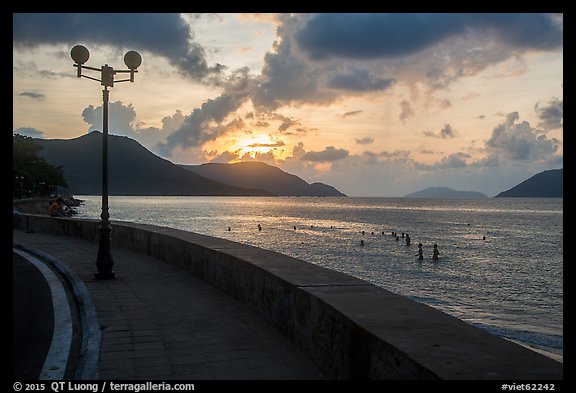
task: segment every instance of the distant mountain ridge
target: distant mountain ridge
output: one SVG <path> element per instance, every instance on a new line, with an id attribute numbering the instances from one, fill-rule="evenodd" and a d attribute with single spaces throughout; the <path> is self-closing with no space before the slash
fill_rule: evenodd
<path id="1" fill-rule="evenodd" d="M 135 140 L 124 136 L 109 135 L 109 195 L 135 195 L 262 196 L 297 195 L 318 196 L 345 196 L 333 187 L 320 183 L 309 184 L 300 178 L 263 163 L 209 164 L 190 166 L 177 165 L 152 153 Z M 79 195 L 97 195 L 101 194 L 102 158 L 102 132 L 94 131 L 81 137 L 70 139 L 44 139 L 34 138 L 34 142 L 43 148 L 37 153 L 46 159 L 50 164 L 63 167 L 65 176 L 71 193 Z M 191 170 L 190 167 L 201 168 L 197 171 Z M 229 183 L 218 179 L 231 180 Z"/>
<path id="2" fill-rule="evenodd" d="M 412 193 L 405 195 L 405 197 L 414 198 L 487 198 L 488 196 L 482 193 L 473 191 L 459 191 L 446 187 L 430 187 L 423 190 Z"/>
<path id="3" fill-rule="evenodd" d="M 496 197 L 536 197 L 545 198 L 550 197 L 563 198 L 563 168 L 559 169 L 547 170 L 537 174 L 517 185 L 496 195 Z"/>
<path id="4" fill-rule="evenodd" d="M 235 187 L 212 180 L 186 170 L 171 162 L 157 156 L 132 139 L 121 136 L 109 135 L 109 195 L 200 195 L 243 196 L 271 196 L 267 191 Z M 70 139 L 34 139 L 34 142 L 43 147 L 38 154 L 44 157 L 50 164 L 62 166 L 71 192 L 80 195 L 97 195 L 101 194 L 102 158 L 102 132 L 94 131 L 81 137 Z"/>
<path id="5" fill-rule="evenodd" d="M 310 184 L 297 176 L 287 173 L 276 167 L 262 162 L 240 162 L 231 164 L 219 163 L 209 163 L 198 165 L 180 165 L 184 168 L 207 178 L 215 180 L 224 183 L 240 187 L 262 189 L 278 196 L 332 196 L 343 197 L 347 196 L 333 187 L 322 183 L 314 183 Z"/>

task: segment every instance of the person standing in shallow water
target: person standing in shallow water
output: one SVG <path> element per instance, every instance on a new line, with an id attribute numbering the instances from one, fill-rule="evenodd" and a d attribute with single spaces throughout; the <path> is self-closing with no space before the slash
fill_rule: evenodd
<path id="1" fill-rule="evenodd" d="M 416 257 L 417 255 L 419 260 L 423 260 L 423 256 L 422 243 L 419 243 L 418 246 L 418 254 L 416 254 Z"/>
<path id="2" fill-rule="evenodd" d="M 434 244 L 433 249 L 433 254 L 432 259 L 434 260 L 438 260 L 439 256 L 439 253 L 437 244 Z"/>

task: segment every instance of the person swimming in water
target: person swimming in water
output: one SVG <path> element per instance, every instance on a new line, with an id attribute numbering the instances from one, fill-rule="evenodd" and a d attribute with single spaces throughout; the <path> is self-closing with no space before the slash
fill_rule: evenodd
<path id="1" fill-rule="evenodd" d="M 433 254 L 432 259 L 434 260 L 438 260 L 439 256 L 439 253 L 437 244 L 434 244 L 433 249 Z"/>
<path id="2" fill-rule="evenodd" d="M 416 254 L 416 257 L 417 255 L 419 260 L 423 260 L 423 256 L 422 243 L 419 243 L 418 246 L 418 254 Z"/>

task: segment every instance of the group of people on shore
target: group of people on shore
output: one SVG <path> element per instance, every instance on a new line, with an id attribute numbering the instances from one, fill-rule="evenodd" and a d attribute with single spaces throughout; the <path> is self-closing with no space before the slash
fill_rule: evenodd
<path id="1" fill-rule="evenodd" d="M 69 217 L 77 214 L 73 207 L 78 206 L 83 202 L 72 197 L 64 196 L 57 196 L 54 200 L 50 201 L 48 209 L 48 214 L 53 217 Z"/>

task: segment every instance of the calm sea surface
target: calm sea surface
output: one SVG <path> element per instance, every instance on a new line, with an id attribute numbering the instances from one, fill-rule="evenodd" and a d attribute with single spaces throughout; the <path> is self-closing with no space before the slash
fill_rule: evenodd
<path id="1" fill-rule="evenodd" d="M 115 197 L 109 199 L 111 219 L 165 226 L 232 240 L 279 252 L 364 279 L 393 292 L 434 307 L 488 331 L 563 360 L 563 198 L 545 198 L 423 199 L 399 198 L 191 197 Z M 100 218 L 100 196 L 76 196 L 86 202 L 78 209 L 79 217 Z M 436 262 L 431 259 L 434 242 L 439 245 L 440 259 Z M 423 243 L 424 261 L 419 261 L 415 256 L 419 242 Z M 409 247 L 401 236 L 403 232 L 409 234 L 412 240 Z M 398 232 L 399 242 L 390 234 Z"/>

